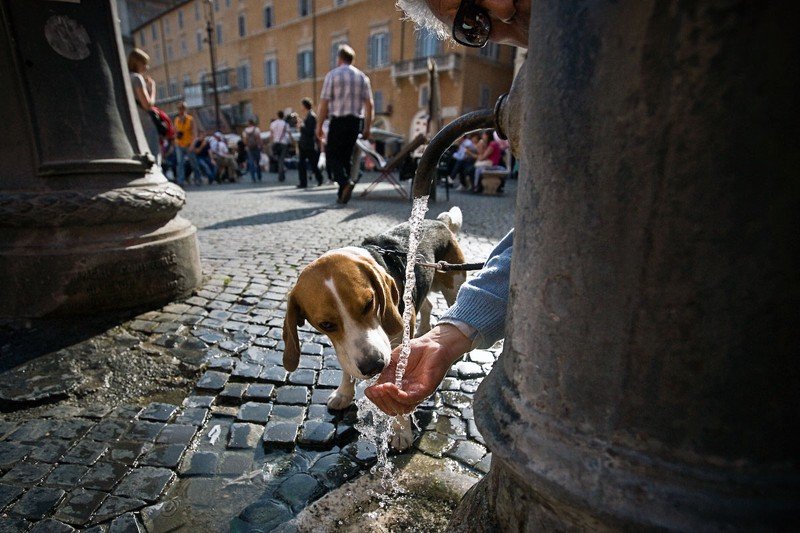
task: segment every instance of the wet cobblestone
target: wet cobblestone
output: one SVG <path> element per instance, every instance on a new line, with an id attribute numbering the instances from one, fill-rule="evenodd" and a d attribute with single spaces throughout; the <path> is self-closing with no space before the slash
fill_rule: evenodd
<path id="1" fill-rule="evenodd" d="M 354 407 L 343 412 L 328 411 L 326 401 L 343 376 L 329 339 L 306 326 L 300 327 L 301 353 L 298 370 L 289 375 L 283 368 L 281 331 L 286 296 L 300 268 L 330 248 L 357 243 L 363 238 L 404 220 L 409 210 L 406 202 L 382 200 L 380 192 L 342 208 L 333 208 L 333 189 L 325 187 L 300 194 L 279 185 L 241 185 L 190 190 L 184 215 L 198 225 L 205 279 L 193 296 L 140 315 L 99 337 L 101 346 L 146 351 L 155 363 L 164 356 L 197 373 L 182 396 L 130 399 L 125 403 L 64 401 L 79 389 L 92 393 L 83 376 L 59 363 L 48 363 L 62 382 L 46 381 L 32 394 L 55 404 L 25 420 L 0 418 L 0 530 L 64 531 L 85 530 L 99 524 L 97 531 L 142 531 L 147 527 L 207 530 L 268 530 L 285 522 L 310 501 L 358 475 L 376 461 L 374 446 L 357 438 Z M 471 351 L 451 372 L 437 395 L 418 408 L 419 429 L 413 449 L 437 457 L 446 456 L 477 472 L 486 472 L 491 461 L 473 421 L 472 396 L 500 350 Z M 453 194 L 450 201 L 464 210 L 465 222 L 460 239 L 470 260 L 482 259 L 510 226 L 513 197 L 497 198 Z M 435 297 L 435 317 L 446 307 L 441 297 Z M 4 394 L 25 396 L 30 393 L 6 386 Z M 0 374 L 0 381 L 9 386 L 15 374 Z M 96 356 L 84 345 L 77 345 L 89 359 Z M 432 205 L 433 216 L 446 206 Z M 227 515 L 214 507 L 230 501 L 224 505 Z M 101 372 L 97 384 L 108 377 Z"/>

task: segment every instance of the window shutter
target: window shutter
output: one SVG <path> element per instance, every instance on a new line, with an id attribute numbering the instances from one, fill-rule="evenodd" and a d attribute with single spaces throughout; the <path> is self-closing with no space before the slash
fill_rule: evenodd
<path id="1" fill-rule="evenodd" d="M 375 42 L 375 35 L 368 36 L 367 49 L 367 63 L 368 67 L 375 67 L 375 55 L 373 50 Z"/>

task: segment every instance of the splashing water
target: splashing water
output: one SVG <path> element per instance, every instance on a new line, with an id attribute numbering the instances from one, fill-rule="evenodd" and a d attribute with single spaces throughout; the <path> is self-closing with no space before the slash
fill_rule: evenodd
<path id="1" fill-rule="evenodd" d="M 356 402 L 358 410 L 358 420 L 356 428 L 362 437 L 376 447 L 377 463 L 369 470 L 374 474 L 380 473 L 384 494 L 375 495 L 382 501 L 391 494 L 403 492 L 393 477 L 393 466 L 388 460 L 389 442 L 393 433 L 393 417 L 385 414 L 364 396 Z M 415 198 L 409 220 L 409 239 L 407 255 L 405 286 L 403 297 L 404 306 L 403 321 L 404 325 L 402 345 L 396 368 L 395 383 L 400 389 L 410 353 L 411 322 L 414 310 L 413 295 L 416 287 L 415 268 L 417 260 L 417 251 L 422 234 L 423 221 L 428 208 L 428 195 L 420 198 Z M 374 384 L 377 380 L 378 376 L 365 382 L 366 386 Z"/>

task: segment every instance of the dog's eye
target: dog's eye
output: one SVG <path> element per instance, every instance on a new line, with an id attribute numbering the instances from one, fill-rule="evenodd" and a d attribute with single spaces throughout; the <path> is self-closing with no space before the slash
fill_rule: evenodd
<path id="1" fill-rule="evenodd" d="M 334 324 L 330 322 L 321 322 L 319 323 L 319 327 L 322 331 L 329 332 L 334 331 L 336 328 L 335 324 Z"/>
<path id="2" fill-rule="evenodd" d="M 371 310 L 373 306 L 374 302 L 374 297 L 373 297 L 369 299 L 365 305 L 363 310 L 363 314 L 368 314 Z"/>

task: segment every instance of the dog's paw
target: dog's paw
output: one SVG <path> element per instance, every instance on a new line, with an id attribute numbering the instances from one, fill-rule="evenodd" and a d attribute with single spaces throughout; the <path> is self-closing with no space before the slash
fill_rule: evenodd
<path id="1" fill-rule="evenodd" d="M 411 424 L 409 420 L 404 420 L 400 423 L 395 422 L 394 427 L 394 432 L 389 442 L 390 446 L 399 452 L 405 451 L 410 448 L 413 443 L 414 445 L 414 432 L 411 428 Z"/>
<path id="2" fill-rule="evenodd" d="M 336 410 L 341 410 L 345 409 L 350 406 L 353 402 L 353 396 L 341 393 L 336 389 L 331 395 L 327 401 L 327 405 L 329 409 Z"/>

